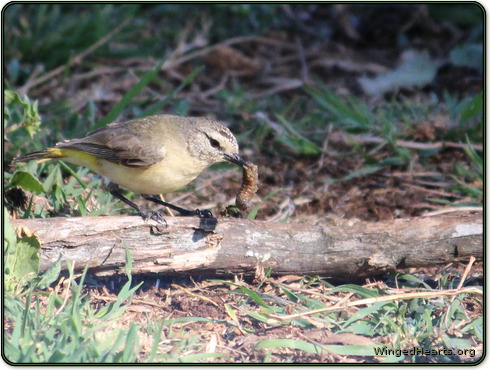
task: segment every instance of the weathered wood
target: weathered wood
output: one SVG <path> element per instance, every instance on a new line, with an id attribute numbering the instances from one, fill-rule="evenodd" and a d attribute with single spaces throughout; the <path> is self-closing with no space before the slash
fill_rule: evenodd
<path id="1" fill-rule="evenodd" d="M 152 222 L 145 222 L 139 217 L 103 217 L 28 219 L 11 220 L 14 227 L 25 227 L 36 233 L 42 242 L 41 258 L 41 272 L 52 266 L 59 257 L 75 262 L 75 267 L 80 270 L 88 264 L 92 271 L 101 274 L 111 274 L 121 271 L 125 262 L 125 244 L 130 250 L 133 262 L 133 273 L 153 273 L 171 275 L 196 273 L 203 275 L 254 274 L 256 269 L 271 267 L 273 275 L 294 274 L 307 274 L 341 278 L 370 276 L 400 267 L 416 267 L 468 260 L 471 255 L 481 260 L 483 255 L 483 218 L 480 214 L 444 215 L 434 217 L 402 219 L 372 223 L 360 222 L 350 225 L 333 226 L 327 225 L 320 226 L 229 219 L 167 218 L 167 227 Z"/>

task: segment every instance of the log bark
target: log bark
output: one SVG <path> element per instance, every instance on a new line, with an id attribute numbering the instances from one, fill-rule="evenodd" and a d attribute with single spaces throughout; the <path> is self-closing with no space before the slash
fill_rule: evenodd
<path id="1" fill-rule="evenodd" d="M 82 270 L 87 264 L 95 274 L 112 274 L 124 271 L 126 245 L 132 256 L 134 274 L 162 274 L 166 275 L 191 274 L 210 276 L 238 274 L 253 275 L 270 266 L 273 275 L 298 274 L 320 275 L 325 277 L 346 278 L 371 276 L 401 267 L 419 267 L 459 261 L 465 262 L 472 256 L 481 261 L 483 255 L 483 218 L 481 213 L 458 215 L 443 215 L 435 217 L 400 219 L 373 223 L 363 222 L 337 226 L 278 223 L 230 219 L 204 219 L 184 217 L 168 217 L 166 227 L 153 221 L 145 222 L 139 217 L 134 216 L 32 219 L 11 220 L 14 227 L 24 227 L 38 235 L 42 245 L 40 255 L 41 271 L 45 271 L 60 258 L 75 262 L 75 269 Z"/>

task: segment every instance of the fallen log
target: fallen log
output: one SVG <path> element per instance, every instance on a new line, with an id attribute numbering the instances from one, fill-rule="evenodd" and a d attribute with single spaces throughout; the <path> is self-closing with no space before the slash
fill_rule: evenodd
<path id="1" fill-rule="evenodd" d="M 41 271 L 45 271 L 60 258 L 74 262 L 75 268 L 79 270 L 88 265 L 94 274 L 107 275 L 124 271 L 126 245 L 132 256 L 134 274 L 193 275 L 209 276 L 239 274 L 252 275 L 267 268 L 271 269 L 273 275 L 302 274 L 341 278 L 371 276 L 398 268 L 427 266 L 460 261 L 465 263 L 472 255 L 479 261 L 483 256 L 483 218 L 481 213 L 402 219 L 372 223 L 360 222 L 344 225 L 317 225 L 278 223 L 237 219 L 213 219 L 182 217 L 167 217 L 167 226 L 152 221 L 144 222 L 140 217 L 132 216 L 33 219 L 21 219 L 11 220 L 13 226 L 27 228 L 38 236 L 42 245 L 40 255 Z M 66 263 L 62 263 L 62 268 L 66 268 Z"/>

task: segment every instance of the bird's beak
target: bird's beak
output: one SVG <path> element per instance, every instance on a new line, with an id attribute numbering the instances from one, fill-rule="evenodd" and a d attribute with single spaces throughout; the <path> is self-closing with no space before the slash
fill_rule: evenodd
<path id="1" fill-rule="evenodd" d="M 234 154 L 230 155 L 229 154 L 225 154 L 224 157 L 226 160 L 237 165 L 241 167 L 243 167 L 247 165 L 246 161 L 243 160 L 238 154 Z"/>

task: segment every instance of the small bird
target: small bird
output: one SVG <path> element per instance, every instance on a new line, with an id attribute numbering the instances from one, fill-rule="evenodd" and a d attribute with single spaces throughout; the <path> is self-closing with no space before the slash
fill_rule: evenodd
<path id="1" fill-rule="evenodd" d="M 196 117 L 182 117 L 170 115 L 156 115 L 112 124 L 90 132 L 84 137 L 57 143 L 54 147 L 14 157 L 14 162 L 23 162 L 42 159 L 57 159 L 83 166 L 108 179 L 108 189 L 111 194 L 135 209 L 145 219 L 155 216 L 140 209 L 137 205 L 126 198 L 117 190 L 119 186 L 140 194 L 146 199 L 168 207 L 186 216 L 197 215 L 207 217 L 212 216 L 211 212 L 204 210 L 187 210 L 163 201 L 155 196 L 159 194 L 171 193 L 187 185 L 212 164 L 228 161 L 243 167 L 247 164 L 238 154 L 239 148 L 235 137 L 227 127 L 212 119 Z"/>

